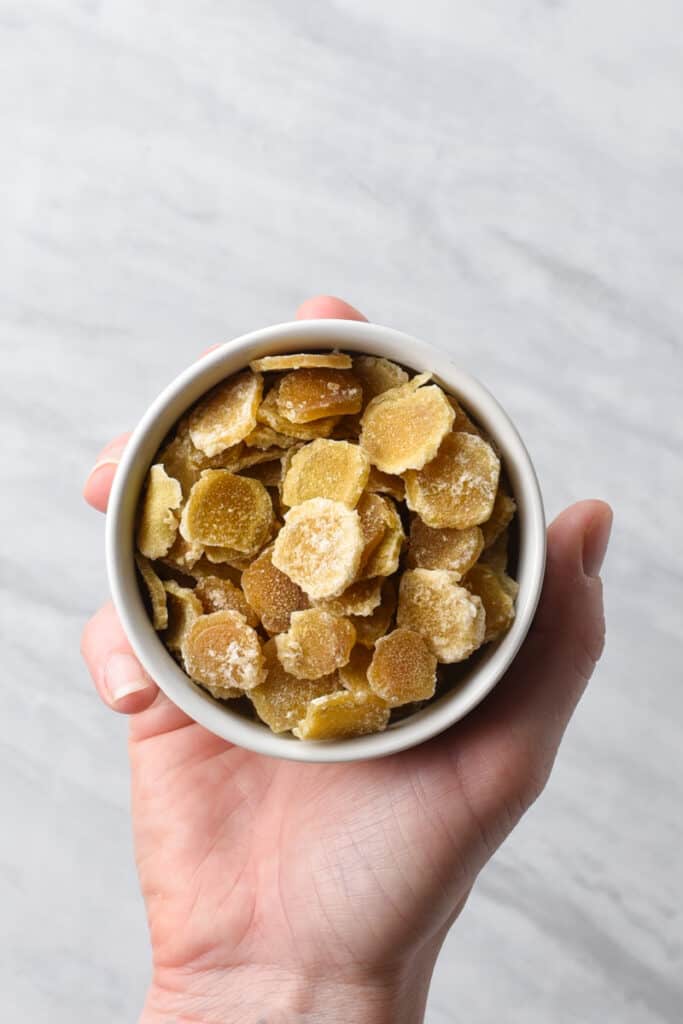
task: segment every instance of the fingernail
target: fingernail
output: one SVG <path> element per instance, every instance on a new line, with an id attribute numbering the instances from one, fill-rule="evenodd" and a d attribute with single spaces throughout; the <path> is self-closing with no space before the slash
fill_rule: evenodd
<path id="1" fill-rule="evenodd" d="M 584 536 L 583 553 L 583 566 L 585 575 L 592 577 L 599 576 L 607 550 L 611 532 L 613 517 L 612 511 L 606 504 L 601 512 L 594 517 Z"/>
<path id="2" fill-rule="evenodd" d="M 104 673 L 104 684 L 112 702 L 115 703 L 127 696 L 144 690 L 153 685 L 135 657 L 127 653 L 118 652 L 110 655 L 106 663 Z"/>

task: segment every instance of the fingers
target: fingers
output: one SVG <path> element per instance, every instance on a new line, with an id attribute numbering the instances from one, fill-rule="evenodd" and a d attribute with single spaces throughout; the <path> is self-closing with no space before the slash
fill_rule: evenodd
<path id="1" fill-rule="evenodd" d="M 157 696 L 158 688 L 136 659 L 124 633 L 112 604 L 108 603 L 91 618 L 84 628 L 81 641 L 81 652 L 101 698 L 112 709 L 125 714 L 135 714 L 149 707 Z"/>
<path id="2" fill-rule="evenodd" d="M 124 449 L 130 437 L 130 433 L 125 433 L 108 443 L 100 453 L 95 464 L 88 477 L 84 486 L 83 493 L 86 502 L 99 511 L 104 512 L 106 509 L 115 471 Z"/>
<path id="3" fill-rule="evenodd" d="M 367 318 L 360 312 L 352 306 L 339 298 L 321 295 L 310 298 L 303 302 L 299 307 L 296 314 L 296 319 L 339 319 L 361 321 L 367 322 Z"/>

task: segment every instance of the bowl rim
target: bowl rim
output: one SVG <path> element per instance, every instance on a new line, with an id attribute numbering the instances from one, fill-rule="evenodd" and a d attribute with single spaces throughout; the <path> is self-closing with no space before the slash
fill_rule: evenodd
<path id="1" fill-rule="evenodd" d="M 107 569 L 112 599 L 127 638 L 140 662 L 162 691 L 194 720 L 226 740 L 260 754 L 304 762 L 333 762 L 363 760 L 392 754 L 424 742 L 458 722 L 488 695 L 513 661 L 533 621 L 544 577 L 546 549 L 545 517 L 539 483 L 527 449 L 504 408 L 480 382 L 458 366 L 449 352 L 383 325 L 366 322 L 328 319 L 286 322 L 252 331 L 222 344 L 177 375 L 150 404 L 131 435 L 115 474 L 107 511 L 105 539 Z M 431 372 L 436 382 L 458 398 L 497 443 L 517 503 L 519 522 L 518 592 L 515 621 L 499 643 L 488 646 L 468 677 L 453 689 L 381 733 L 341 740 L 301 741 L 288 734 L 274 734 L 265 725 L 245 719 L 192 683 L 167 651 L 151 623 L 138 586 L 134 558 L 134 517 L 140 491 L 152 458 L 172 426 L 193 403 L 220 380 L 262 355 L 334 349 L 384 356 L 420 372 Z"/>

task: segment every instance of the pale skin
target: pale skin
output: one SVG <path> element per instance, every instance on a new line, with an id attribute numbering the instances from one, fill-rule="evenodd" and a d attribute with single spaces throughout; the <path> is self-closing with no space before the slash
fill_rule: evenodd
<path id="1" fill-rule="evenodd" d="M 458 916 L 481 869 L 545 786 L 564 732 L 603 648 L 604 626 L 600 570 L 608 543 L 613 513 L 605 502 L 590 500 L 567 508 L 549 527 L 547 573 L 539 610 L 525 645 L 504 680 L 474 713 L 436 739 L 404 753 L 371 762 L 333 765 L 300 764 L 266 758 L 228 744 L 192 721 L 165 697 L 135 659 L 111 604 L 105 605 L 85 626 L 81 649 L 100 696 L 109 707 L 130 717 L 129 747 L 136 860 L 150 928 L 152 977 L 140 1024 L 295 1024 L 417 1024 L 422 1021 L 431 973 L 443 938 Z M 107 445 L 85 484 L 85 499 L 103 512 L 126 436 Z M 301 305 L 298 318 L 366 319 L 340 299 L 320 296 Z"/>

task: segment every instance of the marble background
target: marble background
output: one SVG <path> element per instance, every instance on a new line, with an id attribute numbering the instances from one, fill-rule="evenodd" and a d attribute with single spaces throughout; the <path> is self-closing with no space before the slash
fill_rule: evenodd
<path id="1" fill-rule="evenodd" d="M 606 570 L 609 647 L 571 728 L 547 792 L 489 867 L 444 948 L 429 1001 L 428 1022 L 674 1024 L 683 1005 L 681 879 L 683 521 L 682 510 L 683 140 L 683 8 L 678 0 L 484 0 L 393 0 L 250 0 L 250 4 L 212 0 L 1 0 L 0 321 L 2 360 L 0 388 L 3 683 L 0 693 L 0 983 L 4 1020 L 34 1024 L 134 1021 L 148 977 L 147 940 L 131 855 L 124 723 L 100 706 L 78 656 L 83 621 L 105 595 L 101 519 L 80 502 L 81 481 L 103 441 L 134 423 L 156 392 L 204 346 L 257 326 L 289 318 L 302 298 L 321 291 L 343 295 L 374 318 L 446 346 L 502 398 L 526 439 L 539 470 L 550 516 L 579 496 L 603 496 L 615 505 L 615 534 Z"/>

